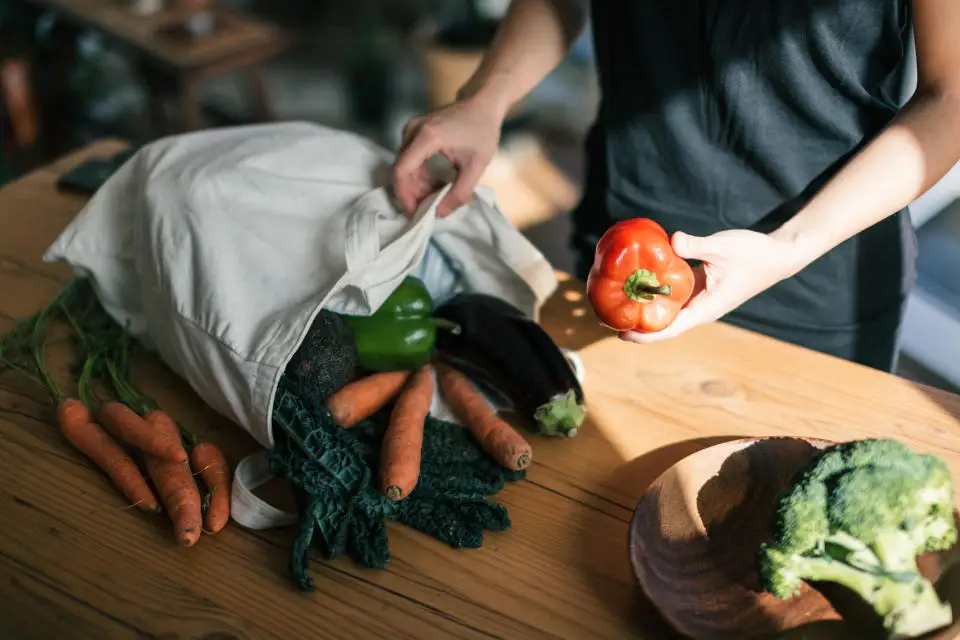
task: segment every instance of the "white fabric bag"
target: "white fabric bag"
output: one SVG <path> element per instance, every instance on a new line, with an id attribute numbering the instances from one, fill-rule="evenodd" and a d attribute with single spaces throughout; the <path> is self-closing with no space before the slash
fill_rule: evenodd
<path id="1" fill-rule="evenodd" d="M 393 155 L 358 135 L 306 123 L 282 123 L 211 130 L 166 138 L 145 146 L 110 178 L 47 251 L 45 261 L 65 261 L 79 277 L 89 277 L 105 309 L 189 383 L 206 403 L 250 433 L 266 449 L 273 445 L 271 414 L 279 379 L 320 309 L 363 315 L 372 313 L 409 273 L 422 278 L 438 305 L 457 292 L 468 290 L 499 296 L 536 318 L 543 302 L 556 290 L 557 280 L 547 259 L 501 214 L 488 190 L 479 188 L 470 202 L 446 219 L 436 218 L 435 205 L 450 187 L 429 198 L 411 220 L 400 214 L 384 187 Z M 262 452 L 241 462 L 235 471 L 233 518 L 244 527 L 261 528 L 286 525 L 296 517 L 265 504 L 251 492 L 270 477 Z M 450 418 L 438 403 L 435 414 Z"/>

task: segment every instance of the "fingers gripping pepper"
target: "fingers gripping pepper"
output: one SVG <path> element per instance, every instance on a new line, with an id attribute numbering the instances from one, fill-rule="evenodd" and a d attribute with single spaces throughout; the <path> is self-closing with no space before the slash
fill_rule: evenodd
<path id="1" fill-rule="evenodd" d="M 695 281 L 694 272 L 688 263 L 673 252 L 669 236 L 659 224 L 647 218 L 637 218 L 616 223 L 603 235 L 596 247 L 594 263 L 587 278 L 587 295 L 600 322 L 617 331 L 657 332 L 671 325 L 693 293 Z"/>
<path id="2" fill-rule="evenodd" d="M 433 317 L 433 301 L 424 284 L 417 278 L 408 275 L 401 283 L 371 316 L 342 316 L 353 332 L 356 343 L 359 366 L 368 371 L 381 371 L 416 370 L 432 361 L 437 329 L 456 330 L 456 325 L 444 319 Z"/>

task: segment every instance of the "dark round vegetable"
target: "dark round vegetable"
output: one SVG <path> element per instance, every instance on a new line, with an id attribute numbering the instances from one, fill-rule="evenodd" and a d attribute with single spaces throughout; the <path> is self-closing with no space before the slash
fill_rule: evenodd
<path id="1" fill-rule="evenodd" d="M 287 366 L 286 375 L 293 380 L 305 395 L 311 396 L 311 400 L 320 405 L 354 378 L 358 365 L 358 356 L 353 333 L 347 324 L 339 315 L 323 309 L 316 317 L 303 342 Z"/>

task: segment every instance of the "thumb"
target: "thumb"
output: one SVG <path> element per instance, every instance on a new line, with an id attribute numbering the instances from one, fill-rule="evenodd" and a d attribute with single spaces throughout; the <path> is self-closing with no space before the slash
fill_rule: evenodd
<path id="1" fill-rule="evenodd" d="M 674 321 L 667 327 L 661 331 L 650 333 L 642 333 L 629 331 L 623 332 L 619 336 L 621 340 L 643 344 L 655 342 L 676 337 L 695 327 L 712 321 L 721 315 L 723 309 L 722 300 L 715 295 L 708 291 L 703 291 L 693 297 L 686 307 L 682 309 Z"/>
<path id="2" fill-rule="evenodd" d="M 675 253 L 682 258 L 687 259 L 699 260 L 707 262 L 715 262 L 721 255 L 719 243 L 718 239 L 713 235 L 702 237 L 694 236 L 678 231 L 672 237 L 672 246 Z"/>

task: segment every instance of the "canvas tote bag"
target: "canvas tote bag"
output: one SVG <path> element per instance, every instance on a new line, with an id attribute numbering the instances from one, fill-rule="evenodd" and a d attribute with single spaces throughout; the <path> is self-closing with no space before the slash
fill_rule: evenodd
<path id="1" fill-rule="evenodd" d="M 210 407 L 246 430 L 265 448 L 273 446 L 271 411 L 281 374 L 321 309 L 357 315 L 372 314 L 408 274 L 422 278 L 438 305 L 461 290 L 496 295 L 536 318 L 542 304 L 558 287 L 554 271 L 543 255 L 503 216 L 488 189 L 478 188 L 470 201 L 447 218 L 438 219 L 434 208 L 449 186 L 427 199 L 411 219 L 401 214 L 386 187 L 393 155 L 359 135 L 310 123 L 292 122 L 216 129 L 164 138 L 139 149 L 103 186 L 49 248 L 43 259 L 66 262 L 78 277 L 89 278 L 104 308 L 187 382 Z M 281 527 L 297 518 L 262 501 L 252 491 L 271 477 L 262 451 L 240 462 L 235 470 L 232 516 L 241 525 L 253 528 Z M 451 419 L 436 393 L 435 416 Z M 568 354 L 580 374 L 583 366 L 574 354 Z"/>

